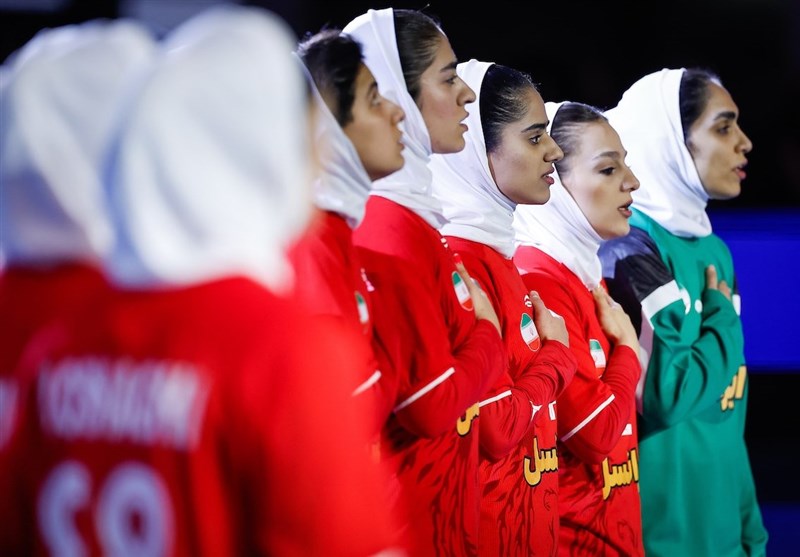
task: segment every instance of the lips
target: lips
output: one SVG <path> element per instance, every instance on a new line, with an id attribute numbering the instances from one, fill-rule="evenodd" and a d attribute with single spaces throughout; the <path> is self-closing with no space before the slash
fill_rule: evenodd
<path id="1" fill-rule="evenodd" d="M 543 180 L 550 186 L 554 185 L 555 179 L 550 175 L 553 174 L 555 170 L 552 166 L 551 167 L 547 172 L 542 175 Z"/>
<path id="2" fill-rule="evenodd" d="M 633 201 L 631 199 L 629 202 L 619 207 L 618 206 L 618 211 L 623 214 L 626 218 L 631 216 L 632 215 L 632 211 L 630 209 L 630 205 L 631 205 Z"/>
<path id="3" fill-rule="evenodd" d="M 740 180 L 744 180 L 746 177 L 746 173 L 744 169 L 747 166 L 748 162 L 746 161 L 741 164 L 735 167 L 733 170 L 737 175 L 739 179 Z"/>

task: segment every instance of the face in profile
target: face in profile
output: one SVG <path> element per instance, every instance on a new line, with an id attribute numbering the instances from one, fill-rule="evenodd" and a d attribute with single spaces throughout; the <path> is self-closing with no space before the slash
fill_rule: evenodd
<path id="1" fill-rule="evenodd" d="M 531 87 L 525 94 L 526 113 L 522 119 L 504 126 L 501 131 L 500 143 L 488 155 L 489 167 L 496 184 L 501 192 L 512 201 L 519 204 L 544 204 L 550 199 L 550 187 L 554 182 L 551 174 L 555 171 L 554 164 L 563 157 L 563 152 L 546 131 L 548 122 L 544 103 L 538 91 Z"/>
<path id="2" fill-rule="evenodd" d="M 617 133 L 605 120 L 582 124 L 576 136 L 576 148 L 562 164 L 567 170 L 559 174 L 565 189 L 569 192 L 595 231 L 606 240 L 626 235 L 630 228 L 628 220 L 631 215 L 630 206 L 632 202 L 631 192 L 639 188 L 639 182 L 625 162 L 626 152 Z"/>
<path id="3" fill-rule="evenodd" d="M 746 155 L 752 150 L 752 143 L 738 125 L 738 109 L 727 90 L 717 84 L 709 83 L 708 88 L 709 97 L 705 108 L 688 132 L 687 147 L 693 159 L 701 181 L 710 198 L 715 199 L 728 199 L 738 196 L 741 191 L 741 182 L 746 176 L 744 168 L 747 163 Z"/>
<path id="4" fill-rule="evenodd" d="M 420 92 L 417 103 L 430 135 L 433 153 L 442 154 L 460 152 L 465 146 L 464 134 L 468 128 L 463 122 L 468 115 L 465 105 L 475 101 L 475 92 L 456 74 L 457 60 L 448 39 L 442 34 L 433 62 L 423 73 L 420 80 Z"/>
<path id="5" fill-rule="evenodd" d="M 405 117 L 403 110 L 397 105 L 379 94 L 377 83 L 371 71 L 362 63 L 359 68 L 354 85 L 355 92 L 352 110 L 352 119 L 342 128 L 355 147 L 360 159 L 366 170 L 372 181 L 388 176 L 403 167 L 404 161 L 402 154 L 403 146 L 401 142 L 402 133 L 398 125 Z"/>

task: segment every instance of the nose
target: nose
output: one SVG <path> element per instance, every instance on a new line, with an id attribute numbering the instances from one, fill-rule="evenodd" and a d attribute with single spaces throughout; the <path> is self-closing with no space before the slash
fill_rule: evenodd
<path id="1" fill-rule="evenodd" d="M 743 154 L 747 154 L 751 152 L 753 147 L 752 141 L 749 138 L 744 132 L 744 131 L 740 129 L 741 139 L 740 138 L 739 148 Z"/>
<path id="2" fill-rule="evenodd" d="M 397 104 L 392 102 L 387 99 L 386 102 L 390 103 L 391 111 L 390 109 L 391 115 L 391 121 L 396 124 L 397 124 L 405 119 L 405 113 L 401 107 Z"/>
<path id="3" fill-rule="evenodd" d="M 638 179 L 631 169 L 627 166 L 627 171 L 625 179 L 623 182 L 623 191 L 634 191 L 639 189 L 640 183 Z"/>
<path id="4" fill-rule="evenodd" d="M 553 138 L 548 134 L 546 136 L 549 141 L 552 145 L 548 145 L 548 149 L 545 156 L 545 161 L 548 162 L 555 163 L 563 159 L 564 155 L 563 151 Z"/>
<path id="5" fill-rule="evenodd" d="M 459 96 L 459 101 L 462 106 L 474 102 L 476 99 L 476 95 L 472 88 L 465 82 L 460 78 L 459 79 L 460 83 L 464 86 Z"/>

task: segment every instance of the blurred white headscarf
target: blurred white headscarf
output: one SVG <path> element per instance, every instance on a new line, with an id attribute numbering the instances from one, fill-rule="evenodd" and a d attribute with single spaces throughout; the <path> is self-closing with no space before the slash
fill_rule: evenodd
<path id="1" fill-rule="evenodd" d="M 263 9 L 232 6 L 213 7 L 181 25 L 166 38 L 164 55 L 127 112 L 127 118 L 110 160 L 108 193 L 119 241 L 106 267 L 114 282 L 134 289 L 189 285 L 228 276 L 247 276 L 279 292 L 291 286 L 292 272 L 284 252 L 306 226 L 311 206 L 309 167 L 308 107 L 303 74 L 293 54 L 296 39 L 284 21 Z"/>
<path id="2" fill-rule="evenodd" d="M 112 245 L 112 230 L 103 201 L 100 167 L 121 103 L 152 61 L 156 51 L 156 40 L 139 24 L 125 20 L 94 20 L 83 24 L 43 30 L 11 56 L 3 73 L 0 101 L 0 247 L 7 264 L 49 265 L 64 261 L 98 263 Z"/>
<path id="3" fill-rule="evenodd" d="M 514 227 L 517 245 L 534 246 L 563 264 L 580 279 L 586 288 L 591 290 L 598 286 L 602 278 L 602 267 L 597 253 L 603 239 L 593 228 L 572 196 L 563 185 L 557 169 L 552 175 L 554 183 L 550 188 L 550 198 L 545 205 L 517 205 L 514 217 Z M 547 130 L 549 134 L 557 112 L 564 103 L 547 102 L 545 107 L 549 123 Z"/>
<path id="4" fill-rule="evenodd" d="M 403 134 L 405 164 L 402 169 L 373 183 L 372 194 L 387 198 L 412 210 L 435 228 L 439 228 L 444 222 L 441 205 L 433 196 L 431 188 L 432 176 L 428 165 L 432 151 L 430 136 L 420 111 L 407 89 L 403 75 L 395 34 L 393 9 L 389 8 L 380 10 L 369 10 L 349 23 L 343 31 L 363 44 L 365 63 L 375 77 L 382 95 L 400 106 L 405 113 L 405 119 L 400 124 Z"/>
<path id="5" fill-rule="evenodd" d="M 486 72 L 493 63 L 473 59 L 457 65 L 457 74 L 475 91 L 476 101 L 465 106 L 469 113 L 467 120 L 468 130 L 465 135 L 466 147 L 458 153 L 431 156 L 431 166 L 434 177 L 434 194 L 441 203 L 447 222 L 441 229 L 442 234 L 464 238 L 490 246 L 508 258 L 512 257 L 514 249 L 514 235 L 512 224 L 515 203 L 505 196 L 499 189 L 490 171 L 480 112 L 480 90 Z"/>
<path id="6" fill-rule="evenodd" d="M 709 235 L 712 231 L 706 208 L 709 197 L 703 186 L 690 153 L 684 142 L 679 103 L 680 82 L 685 71 L 681 69 L 663 69 L 645 76 L 633 84 L 623 95 L 617 106 L 605 113 L 611 124 L 617 131 L 628 152 L 627 160 L 642 185 L 632 193 L 635 208 L 652 218 L 673 234 L 684 237 L 700 237 Z"/>
<path id="7" fill-rule="evenodd" d="M 306 75 L 313 93 L 314 102 L 317 109 L 314 138 L 320 159 L 321 171 L 313 184 L 314 201 L 318 208 L 336 213 L 344 217 L 352 229 L 359 225 L 363 218 L 366 201 L 369 195 L 372 183 L 354 146 L 322 98 L 310 74 Z"/>

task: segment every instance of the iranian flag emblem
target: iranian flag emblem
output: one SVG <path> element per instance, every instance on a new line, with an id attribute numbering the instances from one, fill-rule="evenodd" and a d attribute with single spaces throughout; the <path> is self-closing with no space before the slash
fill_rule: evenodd
<path id="1" fill-rule="evenodd" d="M 520 328 L 521 334 L 523 339 L 530 349 L 535 352 L 541 347 L 541 341 L 539 337 L 538 332 L 530 315 L 524 312 L 521 317 Z"/>
<path id="2" fill-rule="evenodd" d="M 595 339 L 590 339 L 589 344 L 591 356 L 594 362 L 595 368 L 599 375 L 602 373 L 606 366 L 606 359 L 605 354 L 599 341 Z"/>
<path id="3" fill-rule="evenodd" d="M 354 291 L 355 295 L 360 323 L 365 327 L 369 322 L 369 312 L 367 304 L 365 299 L 359 291 Z"/>
<path id="4" fill-rule="evenodd" d="M 474 306 L 466 284 L 458 273 L 454 271 L 452 274 L 452 280 L 455 292 L 459 302 L 463 308 L 469 311 L 473 310 Z"/>

